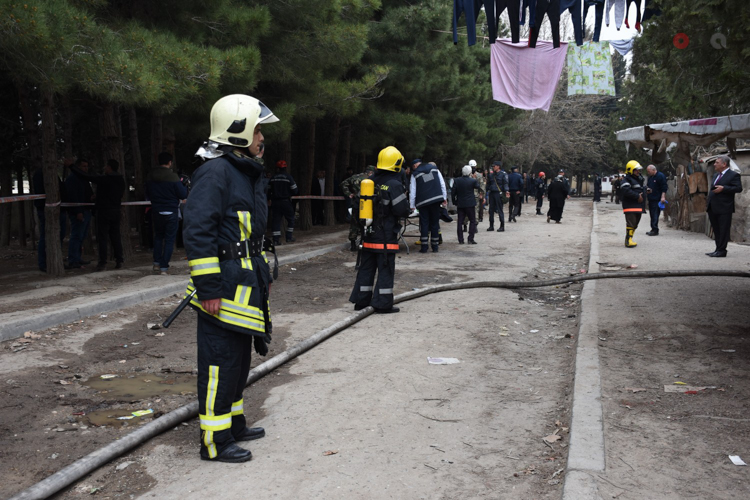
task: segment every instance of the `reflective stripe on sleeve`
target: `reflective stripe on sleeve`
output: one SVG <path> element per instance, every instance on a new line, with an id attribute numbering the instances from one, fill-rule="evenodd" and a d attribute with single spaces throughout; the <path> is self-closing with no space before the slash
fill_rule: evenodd
<path id="1" fill-rule="evenodd" d="M 190 270 L 191 276 L 197 276 L 209 274 L 220 273 L 221 271 L 218 257 L 209 257 L 207 258 L 197 259 L 189 261 Z"/>
<path id="2" fill-rule="evenodd" d="M 392 204 L 397 204 L 406 199 L 407 195 L 404 193 L 401 194 L 394 199 L 392 200 Z"/>

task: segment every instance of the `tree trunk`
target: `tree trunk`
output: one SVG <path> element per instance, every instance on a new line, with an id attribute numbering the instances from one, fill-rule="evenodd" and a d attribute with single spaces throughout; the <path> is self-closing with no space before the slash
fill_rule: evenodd
<path id="1" fill-rule="evenodd" d="M 18 233 L 19 235 L 19 243 L 22 248 L 26 248 L 27 244 L 26 235 L 26 213 L 25 208 L 27 202 L 23 201 L 17 203 L 19 219 Z M 24 185 L 24 179 L 23 166 L 19 165 L 16 170 L 16 174 L 18 185 L 18 195 L 20 196 L 25 194 Z"/>
<path id="2" fill-rule="evenodd" d="M 42 147 L 43 170 L 44 184 L 46 195 L 45 206 L 47 273 L 58 278 L 64 274 L 62 247 L 60 243 L 60 208 L 59 204 L 60 200 L 59 179 L 57 170 L 56 145 L 56 133 L 54 119 L 54 95 L 52 91 L 47 90 L 42 93 L 41 110 L 41 118 L 43 138 Z"/>
<path id="3" fill-rule="evenodd" d="M 131 107 L 128 112 L 128 119 L 131 148 L 131 153 L 133 164 L 133 174 L 135 193 L 135 201 L 141 201 L 145 200 L 145 179 L 139 141 L 138 130 L 137 116 L 135 108 Z M 136 215 L 136 226 L 138 229 L 140 245 L 145 249 L 148 239 L 144 233 L 144 226 L 145 212 L 142 206 L 136 206 L 134 212 Z"/>
<path id="4" fill-rule="evenodd" d="M 28 146 L 27 175 L 30 182 L 33 176 L 33 172 L 40 168 L 42 164 L 42 152 L 39 138 L 38 115 L 30 100 L 29 90 L 24 84 L 16 83 L 22 118 L 24 138 Z M 35 249 L 35 230 L 36 230 L 34 217 L 30 217 L 31 225 L 30 231 L 32 245 Z"/>
<path id="5" fill-rule="evenodd" d="M 308 123 L 307 152 L 308 150 L 307 161 L 307 169 L 301 170 L 298 181 L 299 189 L 301 195 L 309 195 L 311 192 L 312 181 L 315 174 L 315 142 L 316 122 L 312 118 Z M 300 201 L 299 215 L 300 213 L 299 230 L 310 230 L 312 226 L 311 204 L 309 199 Z"/>
<path id="6" fill-rule="evenodd" d="M 74 163 L 73 136 L 73 129 L 71 105 L 69 96 L 63 96 L 61 99 L 60 113 L 61 111 L 63 125 L 62 129 L 63 133 L 64 155 L 63 170 L 63 179 L 65 179 L 67 175 L 67 167 Z"/>
<path id="7" fill-rule="evenodd" d="M 159 166 L 158 160 L 158 156 L 163 150 L 163 121 L 161 115 L 154 114 L 152 115 L 151 128 L 151 158 L 150 167 L 153 168 Z"/>
<path id="8" fill-rule="evenodd" d="M 13 203 L 5 203 L 0 205 L 0 245 L 6 247 L 10 245 L 10 237 L 12 218 L 12 209 Z M 0 172 L 0 196 L 12 196 L 12 167 L 10 163 L 4 163 Z"/>
<path id="9" fill-rule="evenodd" d="M 106 160 L 113 159 L 117 160 L 120 164 L 119 174 L 123 175 L 125 171 L 125 167 L 123 163 L 123 147 L 121 131 L 121 126 L 119 122 L 119 113 L 116 106 L 112 103 L 104 103 L 100 111 L 100 134 L 102 147 Z M 120 231 L 123 249 L 123 256 L 125 260 L 129 260 L 132 256 L 132 248 L 130 240 L 130 229 L 128 213 L 128 206 L 121 206 L 121 212 Z M 122 200 L 127 201 L 129 192 L 126 184 L 126 188 L 123 194 Z"/>
<path id="10" fill-rule="evenodd" d="M 335 116 L 332 121 L 327 151 L 328 151 L 328 160 L 325 169 L 326 175 L 325 196 L 333 196 L 336 177 L 336 163 L 338 155 L 339 135 L 341 116 Z M 324 200 L 325 212 L 324 225 L 329 226 L 336 224 L 335 209 L 335 204 L 334 200 Z"/>

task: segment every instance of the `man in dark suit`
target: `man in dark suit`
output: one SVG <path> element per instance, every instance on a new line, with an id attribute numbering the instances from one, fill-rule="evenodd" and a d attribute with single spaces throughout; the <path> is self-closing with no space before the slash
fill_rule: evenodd
<path id="1" fill-rule="evenodd" d="M 741 176 L 728 168 L 730 160 L 728 156 L 719 156 L 714 163 L 715 174 L 713 178 L 707 199 L 707 211 L 714 234 L 716 250 L 706 254 L 711 257 L 726 257 L 732 218 L 735 209 L 734 204 L 735 194 L 742 191 Z"/>

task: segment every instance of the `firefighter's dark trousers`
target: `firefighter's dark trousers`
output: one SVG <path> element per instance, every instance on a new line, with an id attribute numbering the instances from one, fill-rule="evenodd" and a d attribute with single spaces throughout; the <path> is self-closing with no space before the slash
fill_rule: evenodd
<path id="1" fill-rule="evenodd" d="M 393 305 L 393 290 L 395 271 L 395 253 L 386 253 L 382 251 L 372 251 L 362 250 L 360 266 L 354 286 L 349 301 L 355 304 L 356 309 L 363 308 L 370 305 L 377 309 L 391 309 Z M 375 281 L 377 271 L 377 283 Z"/>
<path id="2" fill-rule="evenodd" d="M 233 435 L 239 435 L 244 429 L 246 425 L 243 408 L 243 392 L 250 368 L 252 345 L 252 336 L 223 328 L 203 317 L 203 313 L 199 313 L 197 325 L 198 369 L 198 393 L 201 436 L 201 452 L 213 459 L 222 449 L 235 440 Z"/>
<path id="3" fill-rule="evenodd" d="M 271 211 L 272 213 L 272 229 L 274 241 L 280 241 L 282 225 L 282 218 L 285 218 L 287 223 L 286 236 L 286 240 L 290 241 L 293 235 L 295 220 L 295 213 L 293 203 L 289 200 L 277 199 L 272 201 Z"/>

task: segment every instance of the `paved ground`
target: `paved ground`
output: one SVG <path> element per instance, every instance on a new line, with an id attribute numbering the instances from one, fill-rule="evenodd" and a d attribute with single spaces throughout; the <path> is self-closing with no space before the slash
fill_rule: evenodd
<path id="1" fill-rule="evenodd" d="M 742 279 L 678 278 L 647 280 L 607 280 L 520 291 L 481 289 L 433 295 L 402 304 L 399 315 L 369 317 L 248 388 L 245 398 L 247 415 L 268 430 L 267 438 L 251 443 L 254 461 L 242 465 L 208 464 L 197 459 L 195 420 L 154 439 L 69 488 L 59 498 L 87 497 L 93 491 L 106 498 L 203 498 L 216 496 L 218 484 L 224 498 L 245 498 L 250 487 L 254 498 L 465 498 L 512 499 L 561 498 L 568 500 L 590 498 L 734 498 L 747 496 L 746 468 L 732 465 L 726 455 L 750 456 L 747 377 L 748 329 L 741 305 L 750 285 Z M 156 339 L 145 323 L 168 313 L 177 301 L 173 297 L 145 307 L 132 307 L 44 331 L 20 353 L 6 341 L 0 359 L 5 406 L 0 408 L 0 497 L 9 496 L 129 430 L 71 417 L 72 410 L 115 412 L 148 407 L 165 412 L 191 400 L 191 393 L 115 398 L 83 384 L 103 373 L 120 373 L 123 379 L 145 373 L 188 372 L 194 367 L 194 313 L 183 314 L 165 336 Z M 477 246 L 457 245 L 454 224 L 445 225 L 440 254 L 401 253 L 397 262 L 396 294 L 433 284 L 479 280 L 529 280 L 626 268 L 635 263 L 638 270 L 675 269 L 749 269 L 750 248 L 732 244 L 727 260 L 704 257 L 714 247 L 706 236 L 664 229 L 656 239 L 645 236 L 646 220 L 636 234 L 637 249 L 624 249 L 623 218 L 618 206 L 601 203 L 593 214 L 590 200 L 572 200 L 561 225 L 549 224 L 529 211 L 503 233 L 487 233 L 481 223 Z M 271 356 L 352 313 L 347 299 L 354 276 L 352 253 L 338 250 L 305 262 L 283 266 L 273 296 L 275 336 Z M 705 388 L 694 394 L 665 392 L 665 386 L 682 387 L 674 381 Z M 427 356 L 455 357 L 459 364 L 429 365 Z M 84 280 L 58 286 L 97 287 L 95 282 Z M 332 242 L 323 238 L 303 249 L 324 248 Z M 71 382 L 63 387 L 51 385 L 50 377 Z M 126 286 L 101 291 L 114 297 Z"/>

